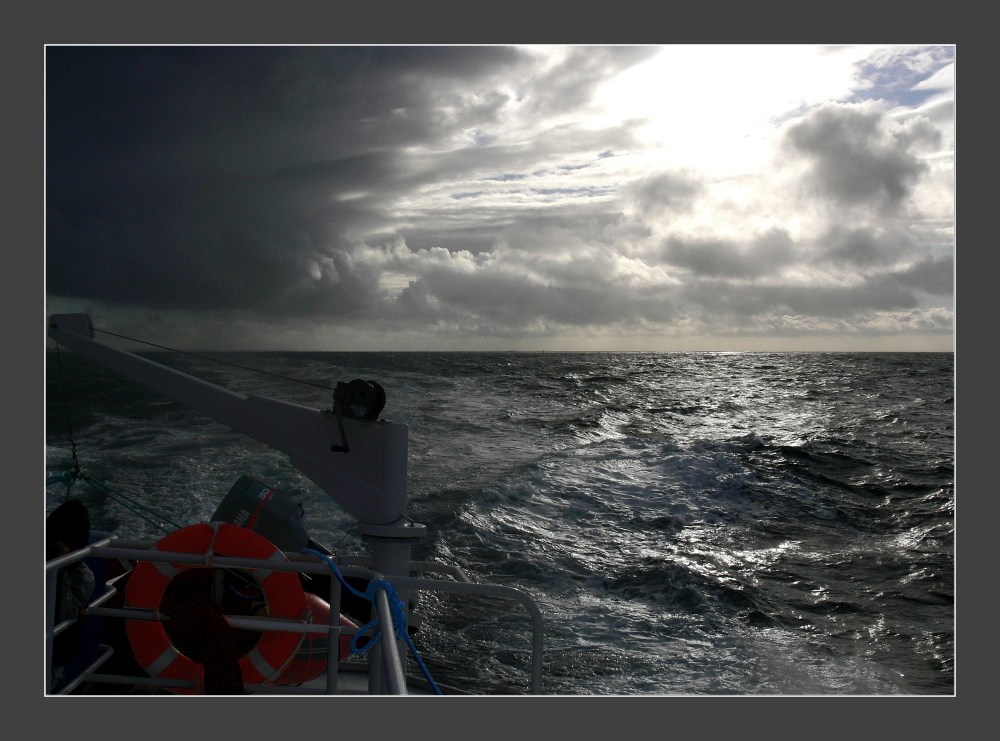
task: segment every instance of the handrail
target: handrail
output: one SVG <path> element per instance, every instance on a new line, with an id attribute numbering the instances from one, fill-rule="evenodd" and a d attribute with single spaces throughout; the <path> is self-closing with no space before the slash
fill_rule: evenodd
<path id="1" fill-rule="evenodd" d="M 155 550 L 145 541 L 104 539 L 46 563 L 48 589 L 46 634 L 47 686 L 52 689 L 52 638 L 79 618 L 55 624 L 55 584 L 59 568 L 90 557 L 136 561 L 140 560 L 247 569 L 329 575 L 329 566 L 310 555 L 288 553 L 286 561 L 214 555 L 209 565 L 204 554 L 181 553 Z M 543 641 L 544 626 L 541 612 L 531 596 L 515 587 L 470 582 L 461 568 L 427 562 L 411 562 L 414 572 L 438 571 L 450 574 L 458 580 L 394 576 L 390 582 L 400 590 L 422 590 L 508 599 L 519 602 L 527 610 L 532 622 L 531 693 L 542 693 Z M 339 625 L 341 586 L 337 578 L 330 578 L 330 622 L 326 626 L 279 618 L 239 616 L 225 616 L 228 623 L 236 628 L 317 634 L 327 633 L 330 637 L 326 689 L 327 694 L 339 694 L 337 683 L 340 634 L 355 635 L 358 628 Z M 388 596 L 382 587 L 374 592 L 374 608 L 381 625 L 383 638 L 372 647 L 369 665 L 369 693 L 406 694 L 405 662 L 401 658 Z M 59 691 L 68 693 L 83 681 L 142 684 L 164 687 L 192 687 L 193 683 L 186 680 L 166 680 L 98 674 L 96 670 L 109 658 L 105 654 Z M 144 620 L 156 620 L 160 617 L 155 610 L 143 608 L 111 608 L 102 606 L 117 592 L 114 584 L 109 582 L 107 591 L 91 600 L 87 613 L 96 617 Z M 379 580 L 384 579 L 377 571 L 361 566 L 344 564 L 339 567 L 344 576 Z M 277 692 L 316 692 L 316 688 L 284 688 L 254 685 L 248 688 Z"/>
<path id="2" fill-rule="evenodd" d="M 69 694 L 99 668 L 110 659 L 113 654 L 113 649 L 109 646 L 100 643 L 100 653 L 93 662 L 76 677 L 59 689 L 59 694 Z"/>
<path id="3" fill-rule="evenodd" d="M 408 577 L 397 577 L 393 580 L 401 588 L 433 590 L 458 594 L 500 597 L 515 600 L 523 605 L 531 618 L 533 627 L 532 638 L 532 671 L 531 690 L 532 694 L 542 694 L 543 646 L 544 620 L 540 610 L 530 595 L 516 588 L 502 585 L 467 582 L 456 582 Z"/>
<path id="4" fill-rule="evenodd" d="M 454 565 L 423 561 L 411 561 L 409 565 L 412 572 L 449 574 L 458 580 L 464 582 L 471 583 L 470 579 L 460 567 Z"/>
<path id="5" fill-rule="evenodd" d="M 46 562 L 46 572 L 54 571 L 91 556 L 94 555 L 99 548 L 106 546 L 111 543 L 111 538 L 104 538 L 78 550 L 61 555 Z"/>

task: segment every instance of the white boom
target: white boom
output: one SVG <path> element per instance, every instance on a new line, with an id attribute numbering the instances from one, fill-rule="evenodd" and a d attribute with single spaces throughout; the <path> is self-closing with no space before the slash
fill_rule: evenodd
<path id="1" fill-rule="evenodd" d="M 245 396 L 129 352 L 97 342 L 90 315 L 84 314 L 62 314 L 49 317 L 48 336 L 63 346 L 149 387 L 229 427 L 288 455 L 293 464 L 363 525 L 400 527 L 406 510 L 408 427 L 400 424 L 343 417 L 339 418 L 331 411 L 323 411 L 271 398 L 253 395 Z"/>

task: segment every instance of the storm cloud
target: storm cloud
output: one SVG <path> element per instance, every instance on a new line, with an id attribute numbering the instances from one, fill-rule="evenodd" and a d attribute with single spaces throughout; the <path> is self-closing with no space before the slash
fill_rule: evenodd
<path id="1" fill-rule="evenodd" d="M 817 66 L 843 55 L 831 83 L 787 91 L 787 107 L 757 109 L 733 89 L 732 133 L 721 135 L 718 118 L 704 119 L 713 142 L 695 141 L 700 106 L 674 92 L 702 72 L 697 49 L 683 63 L 670 47 L 51 47 L 46 58 L 46 292 L 51 310 L 91 310 L 97 322 L 140 334 L 156 316 L 160 339 L 201 347 L 321 348 L 460 347 L 715 349 L 792 348 L 821 339 L 832 347 L 951 348 L 954 254 L 953 116 L 949 116 L 951 49 L 895 47 L 815 52 Z M 755 47 L 733 47 L 731 64 L 750 67 Z M 718 156 L 702 166 L 690 162 L 698 146 Z M 633 104 L 619 109 L 605 103 L 614 91 Z M 632 79 L 656 79 L 655 88 L 626 88 Z"/>
<path id="2" fill-rule="evenodd" d="M 932 148 L 940 142 L 940 134 L 926 118 L 911 118 L 902 123 L 895 121 L 873 106 L 851 106 L 825 104 L 788 129 L 786 142 L 795 155 L 806 155 L 810 172 L 804 182 L 821 197 L 830 196 L 836 206 L 868 204 L 881 211 L 893 211 L 905 203 L 919 177 L 928 169 L 918 155 L 918 150 Z"/>

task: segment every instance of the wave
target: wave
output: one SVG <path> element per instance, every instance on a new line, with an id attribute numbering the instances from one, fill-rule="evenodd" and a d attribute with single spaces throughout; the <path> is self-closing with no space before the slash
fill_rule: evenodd
<path id="1" fill-rule="evenodd" d="M 946 693 L 953 682 L 954 465 L 953 358 L 948 354 L 468 353 L 260 353 L 240 359 L 283 374 L 314 379 L 376 378 L 387 389 L 386 417 L 410 426 L 410 517 L 428 526 L 429 537 L 415 557 L 458 562 L 470 575 L 528 589 L 546 613 L 547 683 L 557 692 L 782 692 Z M 52 363 L 47 390 L 47 468 L 54 473 L 71 462 L 66 409 L 84 465 L 178 522 L 206 517 L 240 474 L 248 473 L 305 502 L 309 527 L 329 545 L 363 546 L 345 515 L 281 456 L 94 367 L 64 358 L 70 384 L 61 384 Z M 421 606 L 430 616 L 421 632 L 431 664 L 476 688 L 515 687 L 523 682 L 524 636 L 517 619 L 474 604 L 427 597 Z M 215 377 L 248 392 L 287 398 L 288 382 L 217 368 Z M 110 500 L 94 500 L 94 520 L 143 538 L 147 525 Z M 457 649 L 482 645 L 497 650 L 499 660 L 484 664 Z M 329 405 L 328 392 L 313 389 L 293 393 L 300 404 Z M 459 628 L 470 611 L 488 622 L 482 630 Z M 174 503 L 177 490 L 197 492 L 183 507 Z"/>

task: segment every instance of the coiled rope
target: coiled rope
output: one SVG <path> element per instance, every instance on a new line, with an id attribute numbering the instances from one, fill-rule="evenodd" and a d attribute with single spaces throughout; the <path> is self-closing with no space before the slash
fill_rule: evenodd
<path id="1" fill-rule="evenodd" d="M 304 554 L 312 555 L 324 561 L 344 587 L 356 596 L 374 604 L 376 592 L 383 589 L 387 596 L 396 638 L 405 641 L 414 658 L 435 694 L 439 695 L 443 694 L 431 675 L 415 646 L 407 630 L 407 620 L 405 608 L 392 584 L 384 579 L 372 579 L 363 593 L 351 586 L 345 579 L 333 559 L 328 555 L 313 549 L 308 548 L 303 550 Z M 379 617 L 375 618 L 359 629 L 350 642 L 351 653 L 360 655 L 366 652 L 380 641 L 382 633 Z M 360 646 L 360 640 L 365 637 L 369 638 L 365 644 Z M 373 631 L 369 637 L 365 635 L 369 630 Z"/>

